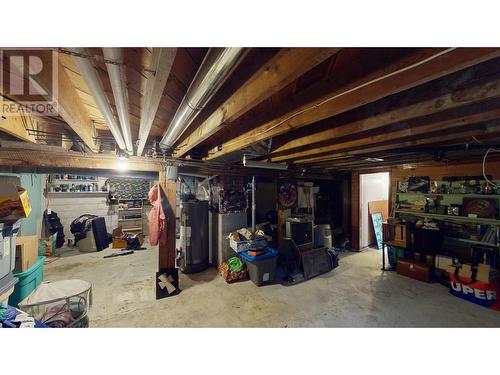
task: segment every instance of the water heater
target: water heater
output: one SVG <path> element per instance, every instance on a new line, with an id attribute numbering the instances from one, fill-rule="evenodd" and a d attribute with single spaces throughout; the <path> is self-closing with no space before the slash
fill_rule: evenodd
<path id="1" fill-rule="evenodd" d="M 208 201 L 187 201 L 181 203 L 180 224 L 180 260 L 179 264 L 180 268 L 183 273 L 191 273 L 200 272 L 208 268 L 209 263 L 208 228 Z"/>

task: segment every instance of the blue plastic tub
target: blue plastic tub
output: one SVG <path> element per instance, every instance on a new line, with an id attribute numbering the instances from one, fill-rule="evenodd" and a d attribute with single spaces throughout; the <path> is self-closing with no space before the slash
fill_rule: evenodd
<path id="1" fill-rule="evenodd" d="M 278 251 L 270 247 L 268 247 L 266 253 L 262 255 L 258 256 L 250 256 L 248 255 L 248 251 L 241 252 L 239 255 L 245 260 L 252 262 L 263 260 L 271 258 L 278 256 Z"/>
<path id="2" fill-rule="evenodd" d="M 19 303 L 23 300 L 43 281 L 44 273 L 44 263 L 45 257 L 40 255 L 38 261 L 31 267 L 26 271 L 18 273 L 14 273 L 14 276 L 18 278 L 18 282 L 14 288 L 14 292 L 10 295 L 9 300 L 9 305 L 17 307 Z"/>
<path id="3" fill-rule="evenodd" d="M 260 256 L 254 257 L 248 255 L 246 251 L 239 254 L 241 256 L 247 267 L 250 278 L 255 285 L 260 286 L 270 283 L 274 282 L 275 275 L 278 259 L 278 254 L 277 250 L 268 247 L 267 253 Z"/>

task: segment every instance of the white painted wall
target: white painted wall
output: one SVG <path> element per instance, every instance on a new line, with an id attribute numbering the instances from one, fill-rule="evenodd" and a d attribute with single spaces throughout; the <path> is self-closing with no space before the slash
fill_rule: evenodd
<path id="1" fill-rule="evenodd" d="M 84 214 L 90 214 L 105 217 L 107 230 L 110 234 L 114 229 L 118 227 L 118 218 L 117 205 L 110 206 L 106 205 L 106 198 L 105 194 L 97 196 L 78 194 L 74 196 L 63 195 L 59 196 L 49 194 L 42 203 L 42 212 L 48 207 L 57 213 L 63 226 L 66 240 L 74 237 L 70 230 L 70 226 L 73 220 Z M 144 235 L 148 236 L 148 216 L 151 206 L 146 206 L 143 213 L 143 221 Z M 107 177 L 98 177 L 98 181 L 99 187 L 103 185 Z M 46 174 L 41 182 L 45 188 L 45 182 Z"/>
<path id="2" fill-rule="evenodd" d="M 360 174 L 360 221 L 361 219 L 360 228 L 360 247 L 363 248 L 368 246 L 368 234 L 371 229 L 369 218 L 368 206 L 368 202 L 372 201 L 385 200 L 389 200 L 389 183 L 390 179 L 389 172 L 383 172 L 379 173 Z"/>

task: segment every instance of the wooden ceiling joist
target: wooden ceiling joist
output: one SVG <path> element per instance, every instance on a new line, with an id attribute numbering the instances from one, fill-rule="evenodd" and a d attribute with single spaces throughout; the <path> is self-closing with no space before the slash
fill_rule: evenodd
<path id="1" fill-rule="evenodd" d="M 382 132 L 384 128 L 391 124 L 410 120 L 416 118 L 430 115 L 473 104 L 477 104 L 486 100 L 500 97 L 500 77 L 499 79 L 484 83 L 468 88 L 451 92 L 442 96 L 385 112 L 365 119 L 335 127 L 304 137 L 294 139 L 281 146 L 272 152 L 271 155 L 276 161 L 305 156 L 313 155 L 320 149 L 313 146 L 323 142 L 370 130 L 378 129 Z M 327 147 L 325 151 L 336 149 L 333 146 Z M 469 120 L 460 120 L 474 122 L 474 117 Z M 479 114 L 475 118 L 480 118 Z"/>
<path id="2" fill-rule="evenodd" d="M 17 147 L 4 147 L 4 143 L 0 148 L 0 165 L 15 167 L 47 167 L 62 168 L 95 169 L 120 170 L 120 163 L 126 163 L 127 171 L 159 172 L 161 161 L 160 159 L 148 159 L 135 157 L 131 157 L 123 162 L 117 159 L 115 155 L 95 154 L 84 154 L 77 152 L 65 151 L 60 148 L 50 147 L 38 145 L 33 149 L 21 146 Z"/>
<path id="3" fill-rule="evenodd" d="M 64 67 L 57 58 L 57 113 L 94 153 L 98 151 L 93 137 L 94 131 L 91 119 Z M 47 100 L 52 100 L 51 90 L 53 77 L 48 69 L 43 69 L 39 74 L 30 76 L 37 84 L 47 92 Z M 4 69 L 8 69 L 8 64 L 3 64 Z M 51 50 L 47 50 L 47 54 L 55 53 Z M 18 98 L 13 94 L 12 99 L 16 100 Z M 3 73 L 10 73 L 8 70 Z M 21 49 L 20 54 L 24 53 Z M 28 62 L 28 59 L 23 60 Z"/>
<path id="4" fill-rule="evenodd" d="M 249 79 L 229 98 L 218 108 L 199 126 L 183 140 L 179 144 L 176 156 L 181 157 L 185 155 L 194 147 L 198 145 L 256 105 L 279 91 L 297 79 L 303 74 L 333 55 L 338 52 L 340 48 L 283 48 Z"/>
<path id="5" fill-rule="evenodd" d="M 144 101 L 141 112 L 139 135 L 139 140 L 137 150 L 137 155 L 142 155 L 143 151 L 157 113 L 170 72 L 177 52 L 177 48 L 153 48 L 152 53 L 150 69 L 154 71 L 147 79 L 144 95 Z"/>
<path id="6" fill-rule="evenodd" d="M 260 141 L 277 136 L 352 109 L 378 100 L 382 98 L 411 88 L 496 57 L 500 56 L 500 48 L 453 48 L 451 49 L 423 49 L 362 78 L 338 88 L 327 94 L 294 109 L 285 114 L 264 123 L 250 131 L 222 144 L 219 151 L 213 153 L 207 157 L 208 160 L 216 158 Z"/>
<path id="7" fill-rule="evenodd" d="M 320 156 L 307 158 L 295 161 L 295 164 L 307 165 L 325 161 L 338 159 L 340 157 L 356 155 L 363 155 L 367 157 L 377 157 L 376 153 L 396 149 L 436 144 L 446 142 L 474 142 L 473 137 L 480 138 L 494 136 L 500 131 L 500 124 L 487 123 L 473 126 L 468 125 L 463 127 L 458 131 L 447 134 L 442 134 L 439 132 L 430 133 L 425 137 L 407 140 L 403 139 L 394 141 L 388 144 L 377 145 L 366 147 L 353 151 L 338 152 Z"/>
<path id="8" fill-rule="evenodd" d="M 434 132 L 463 127 L 465 125 L 472 125 L 491 120 L 500 119 L 500 109 L 493 109 L 487 111 L 456 117 L 449 117 L 444 120 L 429 123 L 419 126 L 413 127 L 405 123 L 403 128 L 394 131 L 388 130 L 386 132 L 374 135 L 364 136 L 362 135 L 354 140 L 342 141 L 325 146 L 312 148 L 308 150 L 290 154 L 289 155 L 272 158 L 273 161 L 281 161 L 285 160 L 290 161 L 312 156 L 348 150 L 382 142 L 397 141 L 404 138 L 411 137 L 423 137 Z"/>
<path id="9" fill-rule="evenodd" d="M 25 112 L 21 107 L 10 101 L 3 99 L 2 103 L 11 104 L 9 103 L 15 104 L 11 107 L 17 113 L 9 113 L 9 115 L 3 114 L 0 115 L 0 131 L 4 132 L 20 140 L 31 143 L 37 143 L 34 135 L 29 133 L 28 129 L 34 127 L 36 123 L 36 119 L 31 115 Z"/>

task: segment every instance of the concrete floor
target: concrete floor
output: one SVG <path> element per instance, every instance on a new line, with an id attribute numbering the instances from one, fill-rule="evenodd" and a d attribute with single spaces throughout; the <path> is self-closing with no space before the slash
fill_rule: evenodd
<path id="1" fill-rule="evenodd" d="M 404 277 L 392 272 L 381 273 L 380 268 L 380 253 L 375 250 L 346 254 L 341 257 L 340 266 L 330 273 L 291 287 L 272 285 L 258 288 L 250 281 L 227 285 L 214 268 L 198 274 L 181 276 L 181 293 L 177 296 L 156 301 L 154 294 L 154 277 L 157 266 L 157 250 L 152 249 L 121 257 L 104 259 L 103 256 L 115 250 L 108 249 L 100 253 L 82 254 L 58 258 L 45 266 L 45 280 L 55 280 L 77 278 L 89 281 L 93 284 L 93 307 L 89 315 L 91 327 L 500 327 L 500 314 L 452 296 L 445 287 L 439 284 L 428 284 Z"/>

